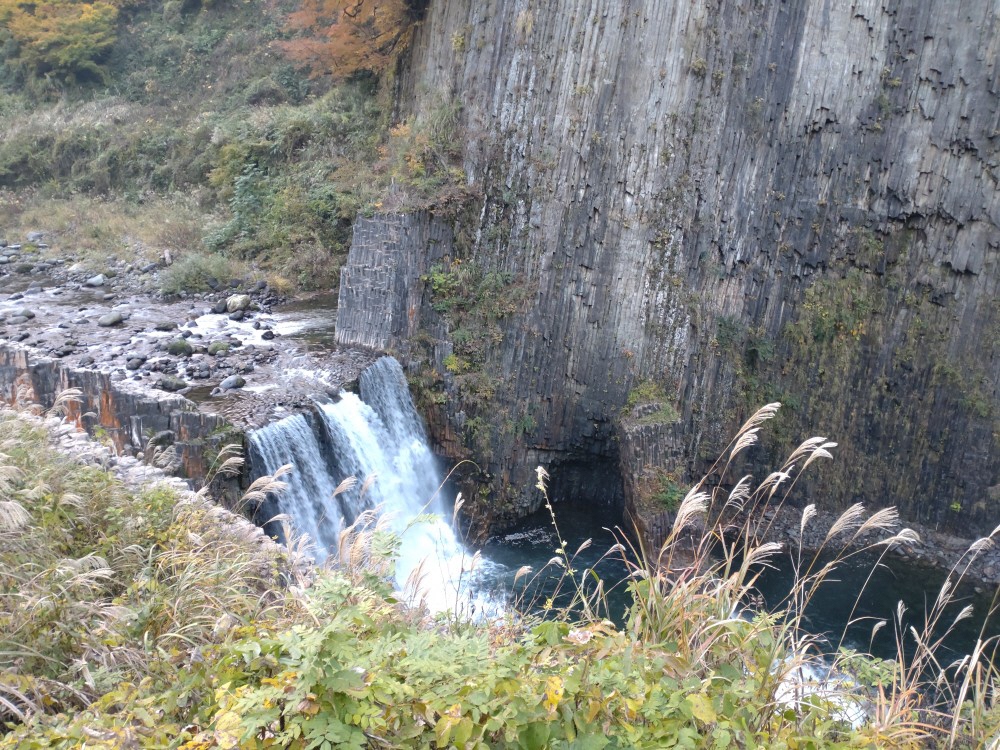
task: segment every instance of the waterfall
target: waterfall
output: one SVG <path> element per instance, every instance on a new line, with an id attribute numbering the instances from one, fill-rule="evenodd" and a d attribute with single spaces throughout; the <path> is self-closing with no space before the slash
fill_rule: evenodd
<path id="1" fill-rule="evenodd" d="M 335 549 L 341 528 L 340 513 L 333 507 L 332 496 L 337 484 L 330 475 L 317 438 L 305 417 L 297 414 L 283 419 L 249 434 L 249 448 L 251 467 L 256 475 L 273 474 L 284 464 L 292 464 L 292 474 L 283 477 L 288 486 L 279 499 L 264 503 L 258 519 L 265 524 L 280 511 L 291 518 L 298 533 L 307 535 L 315 543 L 320 557 L 325 557 L 328 550 Z"/>
<path id="2" fill-rule="evenodd" d="M 441 476 L 426 439 L 422 423 L 412 403 L 402 369 L 396 360 L 386 356 L 364 371 L 361 377 L 361 396 L 342 391 L 335 402 L 316 405 L 318 435 L 302 415 L 290 417 L 251 433 L 251 460 L 257 473 L 272 473 L 284 463 L 293 463 L 293 474 L 284 478 L 290 486 L 276 501 L 281 512 L 290 516 L 297 531 L 307 533 L 315 541 L 317 562 L 336 551 L 339 531 L 367 509 L 378 507 L 402 542 L 396 569 L 397 584 L 402 590 L 415 571 L 420 575 L 416 591 L 433 611 L 453 607 L 463 564 L 469 557 L 451 528 L 445 504 L 440 494 Z M 333 492 L 341 480 L 351 475 L 358 479 L 358 486 L 333 498 Z"/>

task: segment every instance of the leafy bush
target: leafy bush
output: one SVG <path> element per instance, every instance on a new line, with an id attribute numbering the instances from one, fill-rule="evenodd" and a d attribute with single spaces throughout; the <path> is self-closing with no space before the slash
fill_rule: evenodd
<path id="1" fill-rule="evenodd" d="M 576 558 L 559 534 L 551 565 L 563 573 L 558 585 L 570 593 L 566 605 L 475 624 L 452 614 L 433 619 L 391 588 L 398 541 L 370 511 L 342 537 L 341 550 L 307 588 L 284 592 L 253 541 L 227 534 L 198 505 L 170 512 L 168 495 L 132 495 L 99 471 L 83 472 L 45 457 L 42 438 L 4 415 L 0 431 L 10 455 L 3 470 L 6 500 L 0 552 L 0 649 L 21 656 L 0 678 L 0 704 L 15 724 L 0 748 L 45 748 L 87 745 L 205 748 L 264 747 L 560 748 L 767 747 L 919 747 L 935 741 L 960 747 L 980 745 L 1000 731 L 1000 714 L 991 697 L 998 676 L 981 641 L 972 658 L 948 667 L 938 663 L 933 633 L 952 597 L 953 578 L 932 605 L 913 649 L 894 662 L 878 662 L 848 651 L 832 655 L 832 673 L 853 676 L 845 680 L 808 679 L 805 671 L 824 663 L 816 654 L 821 642 L 802 630 L 802 610 L 838 566 L 853 564 L 853 546 L 827 566 L 792 542 L 799 578 L 782 611 L 743 616 L 761 566 L 774 558 L 781 546 L 761 540 L 767 517 L 750 511 L 787 502 L 798 471 L 830 453 L 824 438 L 810 438 L 758 486 L 743 478 L 728 491 L 698 484 L 685 495 L 664 545 L 626 557 L 633 603 L 622 628 L 607 620 L 606 590 L 590 569 L 575 570 Z M 844 513 L 826 536 L 829 544 L 858 542 L 871 532 L 887 535 L 876 549 L 913 538 L 886 509 L 868 516 L 859 506 Z M 725 474 L 732 457 L 754 443 L 760 425 L 776 413 L 771 404 L 748 420 L 715 468 Z M 742 542 L 716 550 L 725 530 L 742 517 Z M 908 630 L 901 611 L 894 620 L 901 641 Z M 518 575 L 527 591 L 536 573 L 523 570 Z M 810 505 L 802 513 L 802 529 L 816 516 Z M 968 554 L 979 554 L 989 543 L 981 539 Z M 547 476 L 540 468 L 538 487 L 545 494 Z M 41 460 L 40 474 L 22 471 Z"/>
<path id="2" fill-rule="evenodd" d="M 13 41 L 16 51 L 9 62 L 25 67 L 34 75 L 54 74 L 66 78 L 87 77 L 104 81 L 106 72 L 102 64 L 115 40 L 117 31 L 118 5 L 100 0 L 89 2 L 82 0 L 44 0 L 40 2 L 26 3 L 13 0 L 0 0 L 0 23 Z"/>
<path id="3" fill-rule="evenodd" d="M 219 254 L 210 253 L 188 252 L 161 273 L 160 277 L 161 291 L 166 294 L 177 294 L 181 292 L 189 292 L 206 291 L 210 289 L 209 281 L 213 279 L 223 283 L 241 276 L 242 269 L 239 265 Z"/>

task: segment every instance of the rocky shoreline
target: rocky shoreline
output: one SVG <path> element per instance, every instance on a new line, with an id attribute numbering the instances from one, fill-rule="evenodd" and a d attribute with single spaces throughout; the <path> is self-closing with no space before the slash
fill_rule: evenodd
<path id="1" fill-rule="evenodd" d="M 364 349 L 305 345 L 295 335 L 295 326 L 276 312 L 291 301 L 258 279 L 211 280 L 212 292 L 170 295 L 159 294 L 158 276 L 166 267 L 157 263 L 139 265 L 111 257 L 99 270 L 68 257 L 51 257 L 40 233 L 29 233 L 27 243 L 0 246 L 0 339 L 37 357 L 50 358 L 67 367 L 103 372 L 114 382 L 126 381 L 150 393 L 167 392 L 189 397 L 204 411 L 221 415 L 239 429 L 253 429 L 286 412 L 304 408 L 312 396 L 327 394 L 334 398 L 341 388 L 349 386 L 375 357 Z M 317 309 L 312 317 L 321 319 L 325 311 L 331 331 L 335 311 Z"/>

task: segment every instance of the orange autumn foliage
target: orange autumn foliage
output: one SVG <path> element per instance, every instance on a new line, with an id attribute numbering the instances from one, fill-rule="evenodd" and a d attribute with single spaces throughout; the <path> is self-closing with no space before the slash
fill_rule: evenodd
<path id="1" fill-rule="evenodd" d="M 0 0 L 0 30 L 6 33 L 16 44 L 16 53 L 8 60 L 37 74 L 53 73 L 68 77 L 87 75 L 101 79 L 104 74 L 101 62 L 115 41 L 117 29 L 118 3 L 104 0 L 40 0 L 29 2 L 22 0 Z"/>
<path id="2" fill-rule="evenodd" d="M 300 8 L 288 17 L 288 27 L 303 34 L 300 38 L 283 43 L 282 48 L 291 59 L 309 68 L 312 76 L 330 75 L 338 80 L 362 71 L 369 71 L 378 74 L 386 70 L 406 47 L 411 35 L 415 17 L 407 0 L 303 0 Z"/>

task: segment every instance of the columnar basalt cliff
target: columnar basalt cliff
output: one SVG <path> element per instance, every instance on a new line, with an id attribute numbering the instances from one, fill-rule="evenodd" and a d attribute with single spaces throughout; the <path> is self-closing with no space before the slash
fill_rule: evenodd
<path id="1" fill-rule="evenodd" d="M 135 455 L 155 451 L 160 453 L 159 464 L 175 475 L 191 480 L 198 487 L 214 477 L 213 495 L 231 507 L 240 497 L 240 478 L 213 475 L 220 451 L 228 443 L 242 444 L 243 435 L 222 417 L 201 411 L 187 399 L 166 394 L 153 394 L 126 381 L 112 379 L 107 373 L 92 369 L 74 368 L 16 345 L 0 345 L 0 397 L 4 402 L 24 406 L 32 403 L 48 410 L 67 389 L 78 389 L 80 395 L 62 405 L 66 418 L 108 442 L 115 455 Z"/>
<path id="2" fill-rule="evenodd" d="M 542 462 L 597 497 L 612 494 L 620 441 L 624 470 L 654 475 L 695 475 L 751 410 L 776 399 L 786 405 L 766 448 L 782 453 L 808 434 L 827 434 L 842 443 L 835 463 L 805 492 L 827 503 L 897 504 L 910 519 L 972 533 L 1000 521 L 1000 300 L 997 263 L 1000 252 L 1000 28 L 995 3 L 903 0 L 779 3 L 731 0 L 533 3 L 525 0 L 431 2 L 401 79 L 401 112 L 417 122 L 443 101 L 462 102 L 466 179 L 481 198 L 460 210 L 412 217 L 382 216 L 359 222 L 341 293 L 341 340 L 400 352 L 410 361 L 414 382 L 447 453 L 476 458 L 495 499 L 491 507 L 516 514 L 534 505 L 532 468 Z M 646 454 L 668 439 L 657 460 Z"/>

